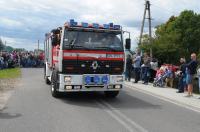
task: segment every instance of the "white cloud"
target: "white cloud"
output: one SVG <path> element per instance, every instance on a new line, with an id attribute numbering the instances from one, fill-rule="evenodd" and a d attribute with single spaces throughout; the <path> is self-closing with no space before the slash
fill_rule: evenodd
<path id="1" fill-rule="evenodd" d="M 22 27 L 23 25 L 23 23 L 22 22 L 11 19 L 7 18 L 1 18 L 0 25 L 6 27 L 10 27 L 8 28 L 12 27 L 10 28 L 17 27 Z"/>
<path id="2" fill-rule="evenodd" d="M 35 42 L 30 41 L 32 40 L 23 39 L 8 37 L 2 36 L 1 38 L 4 43 L 5 41 L 7 46 L 11 46 L 15 48 L 26 48 L 28 50 L 32 50 L 37 49 L 37 41 Z M 43 48 L 42 46 L 41 48 Z"/>
<path id="3" fill-rule="evenodd" d="M 38 37 L 38 34 L 44 34 L 48 28 L 49 32 L 53 27 L 62 26 L 61 24 L 70 19 L 70 18 L 74 18 L 78 21 L 105 23 L 112 22 L 123 25 L 124 29 L 131 31 L 131 37 L 135 44 L 138 36 L 139 36 L 140 28 L 141 23 L 144 9 L 144 0 L 81 0 L 1 0 L 0 3 L 1 14 L 0 29 L 2 26 L 4 30 L 9 29 L 8 33 L 12 31 L 12 38 L 14 33 L 23 32 L 20 38 L 24 38 L 26 39 L 16 41 L 20 41 L 20 43 L 28 43 L 43 37 L 44 36 Z M 151 0 L 152 17 L 154 20 L 152 21 L 153 25 L 166 21 L 171 15 L 177 15 L 185 9 L 190 9 L 196 12 L 200 12 L 199 4 L 199 0 Z M 28 40 L 25 38 L 30 37 L 25 35 L 27 32 L 32 33 L 32 40 Z M 31 47 L 28 45 L 22 45 L 26 47 Z M 14 31 L 17 29 L 22 29 L 19 31 Z M 19 37 L 19 33 L 15 39 L 15 40 Z M 30 45 L 34 45 L 32 42 Z M 6 34 L 0 34 L 5 35 Z"/>

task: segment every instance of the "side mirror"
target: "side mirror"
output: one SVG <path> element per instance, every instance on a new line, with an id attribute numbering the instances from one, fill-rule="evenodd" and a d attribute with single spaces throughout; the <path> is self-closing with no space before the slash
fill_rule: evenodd
<path id="1" fill-rule="evenodd" d="M 56 46 L 58 42 L 57 38 L 54 34 L 52 37 L 52 46 Z"/>
<path id="2" fill-rule="evenodd" d="M 125 48 L 128 50 L 132 49 L 131 48 L 131 40 L 132 39 L 128 38 L 126 40 Z"/>

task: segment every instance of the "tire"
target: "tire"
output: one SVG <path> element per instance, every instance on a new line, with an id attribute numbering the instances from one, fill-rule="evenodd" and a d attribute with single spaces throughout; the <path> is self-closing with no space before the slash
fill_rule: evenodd
<path id="1" fill-rule="evenodd" d="M 52 96 L 56 98 L 60 98 L 61 96 L 60 92 L 58 92 L 56 87 L 58 87 L 52 84 L 51 87 L 51 92 Z"/>
<path id="2" fill-rule="evenodd" d="M 119 93 L 119 91 L 105 91 L 104 93 L 106 97 L 111 98 L 115 98 Z"/>
<path id="3" fill-rule="evenodd" d="M 57 71 L 53 71 L 51 79 L 51 93 L 53 97 L 58 98 L 62 95 L 61 94 L 58 90 L 59 89 L 58 76 L 58 72 Z"/>

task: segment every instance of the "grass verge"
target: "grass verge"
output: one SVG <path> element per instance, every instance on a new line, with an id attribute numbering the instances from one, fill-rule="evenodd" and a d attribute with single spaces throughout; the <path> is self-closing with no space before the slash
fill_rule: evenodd
<path id="1" fill-rule="evenodd" d="M 8 69 L 0 70 L 0 79 L 12 79 L 17 78 L 21 76 L 21 72 L 20 68 L 11 68 L 13 69 Z"/>

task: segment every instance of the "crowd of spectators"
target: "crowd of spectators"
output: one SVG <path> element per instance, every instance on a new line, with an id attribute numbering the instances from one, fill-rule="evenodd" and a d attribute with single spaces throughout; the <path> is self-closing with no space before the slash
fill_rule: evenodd
<path id="1" fill-rule="evenodd" d="M 132 76 L 134 76 L 135 80 L 134 83 L 138 83 L 139 80 L 143 81 L 143 84 L 148 85 L 149 81 L 150 81 L 154 80 L 158 67 L 158 61 L 156 59 L 152 59 L 148 53 L 145 53 L 141 56 L 140 52 L 137 52 L 134 56 L 128 55 L 126 61 L 126 69 L 125 76 L 127 81 L 130 81 Z"/>
<path id="2" fill-rule="evenodd" d="M 22 67 L 26 68 L 31 67 L 42 67 L 44 62 L 44 55 L 41 51 L 41 53 L 37 53 L 37 54 L 33 52 L 23 51 L 21 52 L 13 51 L 9 53 L 10 52 L 1 51 L 0 54 L 0 69 L 4 69 L 18 67 Z"/>
<path id="3" fill-rule="evenodd" d="M 138 83 L 138 81 L 142 81 L 144 85 L 148 85 L 149 81 L 152 81 L 153 85 L 153 86 L 164 87 L 173 87 L 178 89 L 177 93 L 182 93 L 187 91 L 187 93 L 188 93 L 186 97 L 191 97 L 193 94 L 193 87 L 195 81 L 196 83 L 195 79 L 199 79 L 198 84 L 199 82 L 199 93 L 200 91 L 200 65 L 198 69 L 197 55 L 194 53 L 191 54 L 191 59 L 187 61 L 186 61 L 185 57 L 180 59 L 180 64 L 181 65 L 177 66 L 170 64 L 165 64 L 158 66 L 158 62 L 156 59 L 152 59 L 149 54 L 145 53 L 142 56 L 140 52 L 136 52 L 136 54 L 132 56 L 128 54 L 126 61 L 126 65 L 125 80 L 130 81 L 133 73 L 134 81 L 133 83 Z M 176 80 L 177 82 L 176 86 L 174 86 L 175 82 Z"/>

